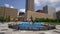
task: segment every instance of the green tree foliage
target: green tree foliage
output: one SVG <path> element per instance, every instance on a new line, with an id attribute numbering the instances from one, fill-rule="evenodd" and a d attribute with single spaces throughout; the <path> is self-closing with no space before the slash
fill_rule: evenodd
<path id="1" fill-rule="evenodd" d="M 37 18 L 35 18 L 34 22 L 39 22 L 39 19 Z"/>
<path id="2" fill-rule="evenodd" d="M 4 21 L 3 20 L 3 17 L 1 15 L 0 17 L 0 22 Z"/>
<path id="3" fill-rule="evenodd" d="M 6 18 L 6 22 L 9 22 L 10 20 L 10 16 L 6 16 L 5 20 Z"/>

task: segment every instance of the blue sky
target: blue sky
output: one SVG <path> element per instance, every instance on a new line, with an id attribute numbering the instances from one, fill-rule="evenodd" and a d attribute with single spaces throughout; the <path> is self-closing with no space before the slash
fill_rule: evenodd
<path id="1" fill-rule="evenodd" d="M 26 0 L 0 0 L 0 6 L 4 6 L 12 8 L 16 8 L 20 11 L 24 12 L 25 10 L 25 6 Z M 57 11 L 60 10 L 60 0 L 35 0 L 34 3 L 35 6 L 35 10 L 42 9 L 43 7 L 43 6 L 47 5 L 55 7 Z"/>
<path id="2" fill-rule="evenodd" d="M 25 8 L 25 0 L 0 0 L 0 5 L 3 6 L 8 5 L 13 6 L 13 7 L 18 9 Z"/>

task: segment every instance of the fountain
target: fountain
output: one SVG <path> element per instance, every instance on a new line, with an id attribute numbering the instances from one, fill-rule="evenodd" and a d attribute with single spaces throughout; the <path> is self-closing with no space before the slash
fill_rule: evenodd
<path id="1" fill-rule="evenodd" d="M 55 26 L 51 25 L 45 25 L 47 24 L 44 25 L 40 22 L 33 22 L 33 19 L 31 15 L 31 21 L 27 22 L 21 22 L 21 24 L 11 25 L 8 26 L 9 28 L 21 30 L 26 30 L 37 31 L 44 30 L 48 30 L 55 29 Z"/>

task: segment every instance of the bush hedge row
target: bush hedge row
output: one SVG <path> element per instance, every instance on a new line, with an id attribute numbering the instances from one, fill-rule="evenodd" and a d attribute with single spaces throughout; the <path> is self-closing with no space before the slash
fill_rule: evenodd
<path id="1" fill-rule="evenodd" d="M 55 19 L 43 18 L 35 18 L 34 22 L 60 22 L 60 19 Z"/>

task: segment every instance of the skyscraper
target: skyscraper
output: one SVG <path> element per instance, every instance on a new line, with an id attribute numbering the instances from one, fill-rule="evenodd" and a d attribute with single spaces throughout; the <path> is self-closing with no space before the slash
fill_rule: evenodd
<path id="1" fill-rule="evenodd" d="M 35 19 L 36 18 L 52 18 L 52 16 L 48 14 L 35 12 L 34 9 L 34 0 L 26 0 L 26 12 L 25 12 L 23 20 L 26 21 L 30 21 L 31 20 L 31 16 L 34 21 Z"/>
<path id="2" fill-rule="evenodd" d="M 34 11 L 34 0 L 26 0 L 26 11 L 29 10 L 30 11 Z"/>
<path id="3" fill-rule="evenodd" d="M 56 14 L 57 18 L 60 19 L 60 11 L 57 11 Z"/>
<path id="4" fill-rule="evenodd" d="M 31 11 L 33 12 L 34 10 L 34 0 L 26 0 L 26 8 L 25 12 L 26 12 L 24 16 L 24 21 L 28 20 L 27 19 L 27 13 Z"/>
<path id="5" fill-rule="evenodd" d="M 43 7 L 43 9 L 44 13 L 45 13 L 49 14 L 55 18 L 56 18 L 56 9 L 54 7 L 46 5 L 46 6 Z"/>

